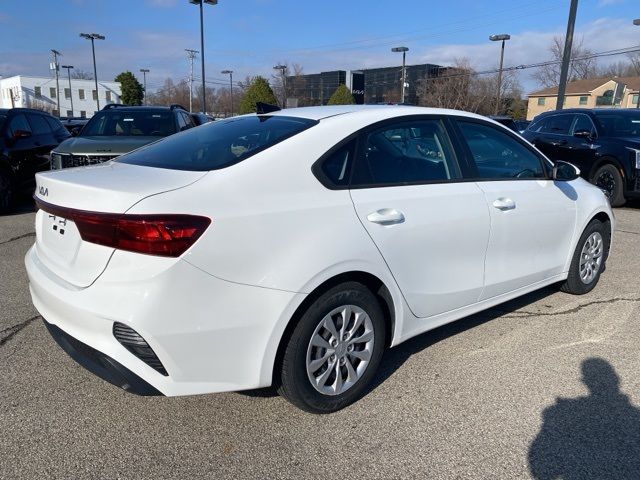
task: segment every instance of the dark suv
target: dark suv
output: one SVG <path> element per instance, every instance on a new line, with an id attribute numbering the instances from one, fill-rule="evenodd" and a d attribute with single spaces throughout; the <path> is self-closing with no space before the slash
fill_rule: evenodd
<path id="1" fill-rule="evenodd" d="M 64 140 L 71 136 L 58 119 L 42 111 L 24 108 L 0 109 L 0 212 L 8 211 L 16 192 L 33 188 L 35 184 L 34 178 L 36 172 L 49 169 L 49 154 L 51 150 Z"/>
<path id="2" fill-rule="evenodd" d="M 632 109 L 568 109 L 559 111 L 546 112 L 536 117 L 522 135 L 552 160 L 564 160 L 576 165 L 581 171 L 582 176 L 605 191 L 613 206 L 622 206 L 627 198 L 640 196 L 640 110 Z"/>
<path id="3" fill-rule="evenodd" d="M 60 144 L 51 154 L 51 168 L 56 169 L 83 166 L 104 162 L 170 135 L 196 126 L 194 120 L 186 110 L 179 105 L 173 105 L 169 107 L 157 106 L 126 106 L 114 104 L 110 104 L 95 114 L 83 128 L 78 135 Z"/>

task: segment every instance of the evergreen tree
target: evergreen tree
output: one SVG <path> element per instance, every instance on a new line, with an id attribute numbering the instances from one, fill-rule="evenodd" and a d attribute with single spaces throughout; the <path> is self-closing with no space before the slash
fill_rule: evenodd
<path id="1" fill-rule="evenodd" d="M 274 93 L 266 79 L 261 76 L 257 76 L 252 81 L 246 90 L 241 100 L 239 108 L 239 113 L 244 114 L 256 112 L 256 102 L 262 102 L 267 104 L 276 105 L 277 103 Z"/>
<path id="2" fill-rule="evenodd" d="M 129 71 L 125 71 L 118 75 L 115 79 L 116 82 L 120 82 L 121 86 L 121 100 L 124 105 L 141 105 L 143 100 L 143 87 L 133 74 Z"/>
<path id="3" fill-rule="evenodd" d="M 349 90 L 344 84 L 340 84 L 332 95 L 328 101 L 328 105 L 345 105 L 356 104 L 353 96 Z"/>

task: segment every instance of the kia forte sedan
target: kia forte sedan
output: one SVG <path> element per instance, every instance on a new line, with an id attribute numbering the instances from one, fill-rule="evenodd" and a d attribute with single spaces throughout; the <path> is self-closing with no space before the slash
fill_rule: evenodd
<path id="1" fill-rule="evenodd" d="M 111 383 L 138 394 L 183 395 L 251 389 L 274 385 L 291 403 L 309 412 L 330 413 L 351 404 L 366 392 L 387 349 L 428 330 L 554 283 L 571 294 L 583 294 L 594 288 L 607 260 L 614 218 L 604 192 L 582 179 L 573 165 L 551 161 L 514 132 L 486 118 L 464 112 L 403 106 L 338 106 L 294 109 L 229 118 L 180 133 L 104 164 L 38 174 L 36 240 L 25 259 L 33 302 L 59 345 L 79 363 Z"/>

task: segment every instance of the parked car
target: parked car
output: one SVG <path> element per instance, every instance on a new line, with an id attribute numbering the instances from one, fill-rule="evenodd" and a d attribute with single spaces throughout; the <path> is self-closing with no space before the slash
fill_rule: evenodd
<path id="1" fill-rule="evenodd" d="M 63 125 L 71 135 L 76 136 L 79 134 L 83 127 L 87 124 L 89 120 L 84 117 L 63 117 L 59 119 Z"/>
<path id="2" fill-rule="evenodd" d="M 530 124 L 531 122 L 527 120 L 523 120 L 521 119 L 519 120 L 514 120 L 517 131 L 521 134 L 523 133 Z"/>
<path id="3" fill-rule="evenodd" d="M 15 108 L 11 109 L 0 109 L 0 212 L 6 212 L 10 207 L 16 193 L 34 188 L 34 177 L 36 172 L 49 169 L 49 155 L 51 150 L 70 136 L 58 119 L 43 111 L 24 108 Z"/>
<path id="4" fill-rule="evenodd" d="M 516 132 L 520 132 L 518 126 L 513 118 L 509 116 L 503 115 L 492 115 L 488 117 Z"/>
<path id="5" fill-rule="evenodd" d="M 640 196 L 640 111 L 633 109 L 571 109 L 548 112 L 538 115 L 522 135 L 551 159 L 570 162 L 579 168 L 583 177 L 603 190 L 610 200 L 613 206 L 622 206 L 628 198 Z"/>
<path id="6" fill-rule="evenodd" d="M 181 105 L 173 105 L 169 107 L 155 106 L 127 106 L 116 104 L 109 104 L 91 118 L 78 135 L 60 144 L 51 154 L 51 169 L 58 169 L 90 165 L 104 162 L 170 135 L 197 126 L 188 112 Z"/>
<path id="7" fill-rule="evenodd" d="M 143 394 L 183 395 L 274 386 L 293 404 L 310 412 L 333 412 L 360 398 L 371 382 L 385 350 L 423 332 L 551 284 L 560 283 L 564 291 L 581 295 L 594 288 L 607 260 L 614 217 L 604 192 L 580 178 L 574 166 L 563 162 L 553 164 L 517 134 L 476 114 L 418 107 L 353 105 L 303 108 L 223 119 L 170 137 L 100 166 L 38 174 L 36 245 L 25 256 L 33 302 L 59 345 L 89 370 L 124 389 Z"/>
<path id="8" fill-rule="evenodd" d="M 197 112 L 190 113 L 190 114 L 194 122 L 197 126 L 202 125 L 206 123 L 208 123 L 214 120 L 212 117 L 203 113 Z"/>

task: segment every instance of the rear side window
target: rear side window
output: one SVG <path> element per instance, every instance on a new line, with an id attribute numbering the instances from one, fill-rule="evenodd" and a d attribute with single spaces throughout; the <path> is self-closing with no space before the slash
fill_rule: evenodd
<path id="1" fill-rule="evenodd" d="M 457 121 L 460 129 L 472 155 L 477 171 L 478 178 L 499 180 L 510 179 L 538 179 L 546 177 L 540 158 L 531 150 L 510 135 L 492 126 L 473 122 Z"/>
<path id="2" fill-rule="evenodd" d="M 53 117 L 47 116 L 42 117 L 45 119 L 53 131 L 56 132 L 62 129 L 64 129 L 64 127 L 58 120 Z"/>
<path id="3" fill-rule="evenodd" d="M 352 141 L 347 144 L 342 146 L 331 153 L 322 161 L 321 166 L 322 173 L 330 182 L 334 186 L 344 186 L 348 185 L 349 181 L 351 166 L 353 163 L 353 158 L 355 141 Z"/>
<path id="4" fill-rule="evenodd" d="M 49 125 L 43 116 L 35 114 L 27 114 L 28 120 L 33 130 L 33 135 L 51 134 L 51 129 Z"/>
<path id="5" fill-rule="evenodd" d="M 13 136 L 18 131 L 22 131 L 31 133 L 32 131 L 30 126 L 24 114 L 19 114 L 10 119 L 8 130 L 9 136 Z"/>
<path id="6" fill-rule="evenodd" d="M 180 170 L 205 171 L 223 168 L 239 162 L 257 153 L 305 130 L 319 122 L 312 120 L 282 116 L 251 116 L 228 119 L 209 123 L 199 128 L 190 129 L 159 142 L 154 143 L 118 158 L 118 162 L 137 165 Z"/>

